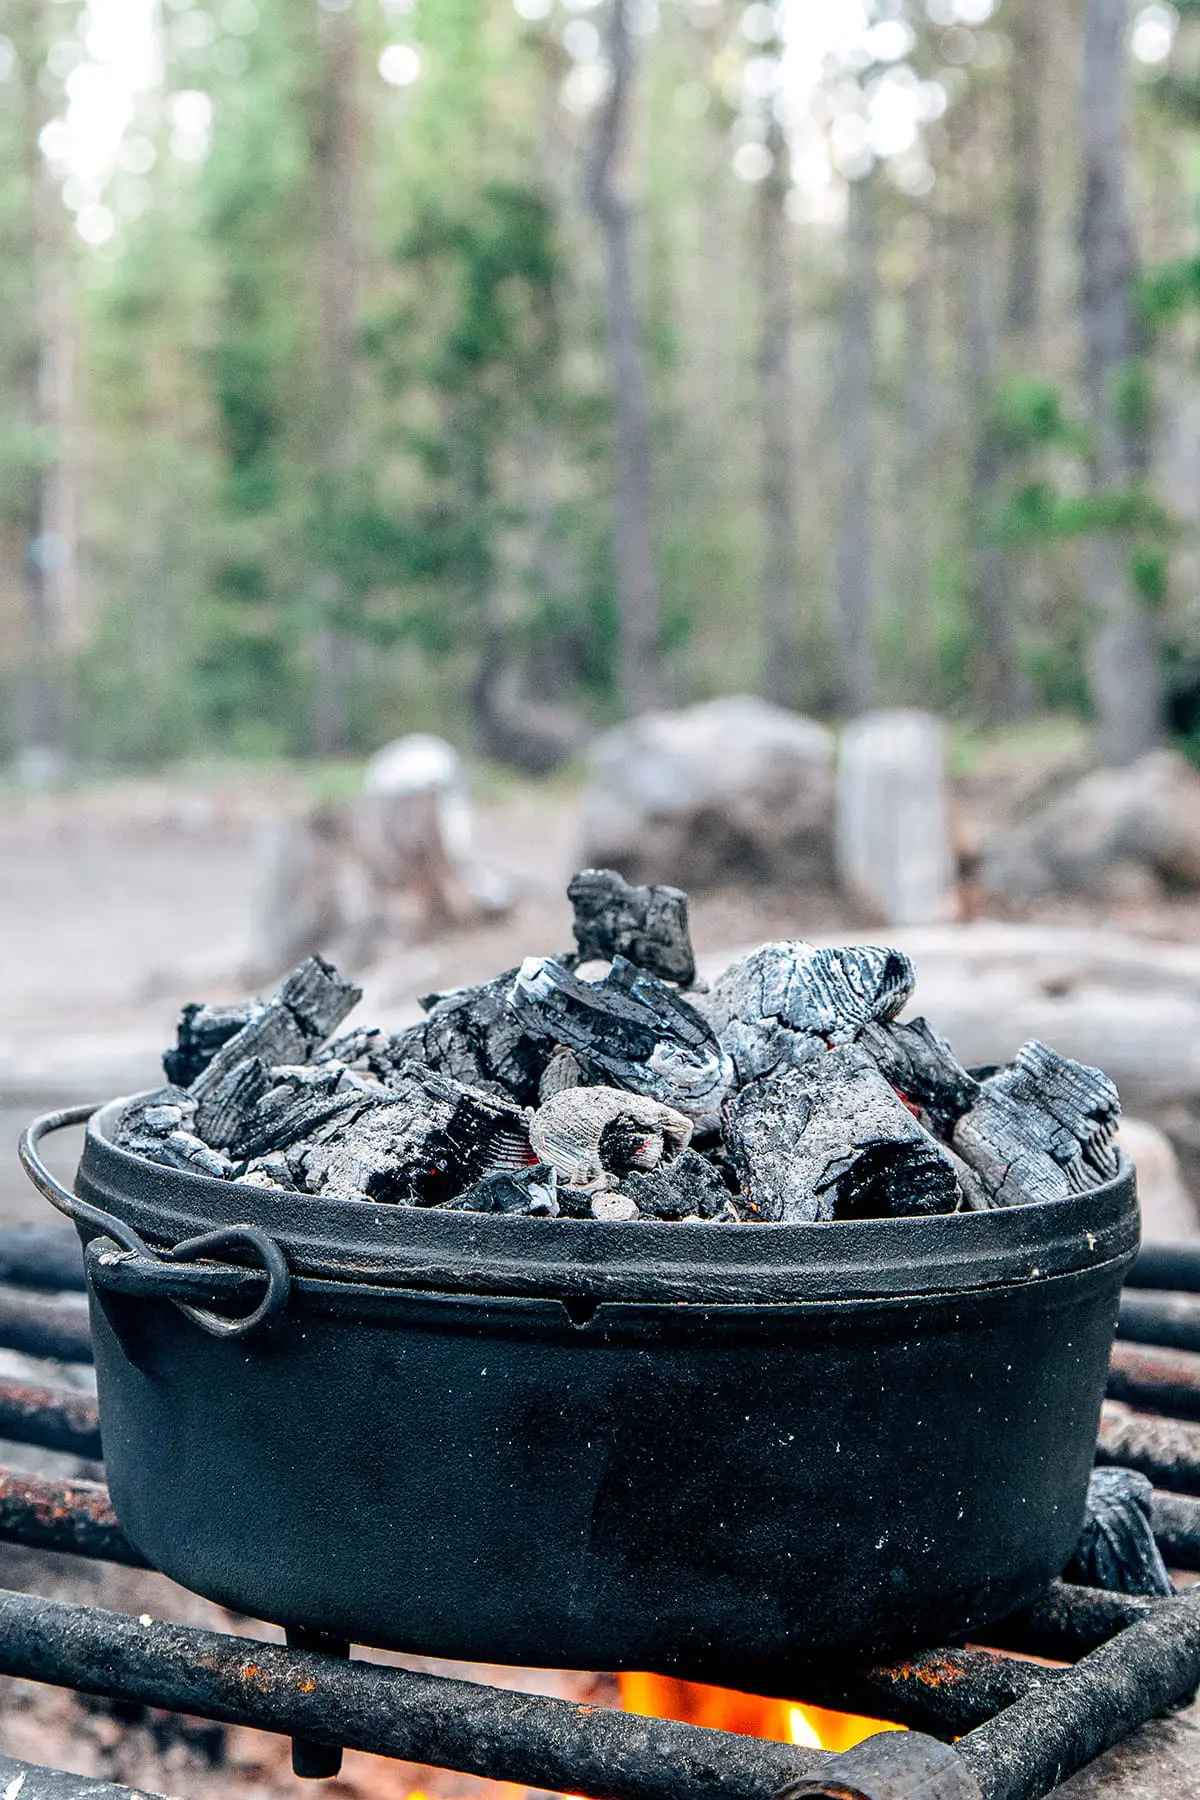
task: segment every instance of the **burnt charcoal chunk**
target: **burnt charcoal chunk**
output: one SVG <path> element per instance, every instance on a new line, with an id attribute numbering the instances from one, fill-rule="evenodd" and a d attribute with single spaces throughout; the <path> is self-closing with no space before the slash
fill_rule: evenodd
<path id="1" fill-rule="evenodd" d="M 698 1121 L 715 1116 L 729 1085 L 732 1069 L 706 1020 L 670 986 L 618 956 L 603 981 L 585 981 L 551 958 L 531 958 L 521 965 L 512 987 L 512 1006 L 528 1035 L 549 1044 L 563 1046 L 600 1071 L 606 1084 L 657 1100 Z"/>
<path id="2" fill-rule="evenodd" d="M 703 1009 L 720 1035 L 734 1019 L 747 1023 L 775 1020 L 795 1031 L 817 1036 L 829 1044 L 849 1043 L 863 1026 L 871 1022 L 885 1023 L 896 1017 L 911 996 L 916 976 L 910 958 L 893 948 L 854 945 L 819 949 L 799 940 L 769 943 L 731 965 L 717 980 Z"/>
<path id="3" fill-rule="evenodd" d="M 528 1105 L 537 1102 L 539 1081 L 550 1055 L 550 1047 L 528 1035 L 510 1000 L 516 970 L 512 969 L 486 983 L 426 997 L 427 1018 L 422 1028 L 422 1059 L 427 1066 L 458 1081 Z"/>
<path id="4" fill-rule="evenodd" d="M 175 1087 L 168 1087 L 137 1098 L 126 1105 L 118 1115 L 113 1134 L 117 1147 L 168 1167 L 227 1180 L 233 1173 L 233 1165 L 222 1152 L 209 1146 L 195 1133 L 196 1102 L 190 1094 Z"/>
<path id="5" fill-rule="evenodd" d="M 728 1144 L 749 1217 L 792 1223 L 847 1217 L 882 1217 L 955 1211 L 963 1197 L 950 1161 L 864 1054 L 853 1047 L 832 1051 L 803 1067 L 756 1083 L 738 1094 L 728 1108 Z"/>
<path id="6" fill-rule="evenodd" d="M 518 1171 L 498 1171 L 484 1177 L 465 1192 L 448 1203 L 449 1209 L 539 1217 L 557 1217 L 560 1213 L 557 1171 L 547 1165 L 538 1164 Z"/>
<path id="7" fill-rule="evenodd" d="M 200 1100 L 196 1108 L 195 1125 L 197 1134 L 212 1147 L 228 1148 L 242 1136 L 250 1119 L 266 1092 L 270 1081 L 268 1070 L 260 1058 L 254 1057 L 234 1067 Z"/>
<path id="8" fill-rule="evenodd" d="M 334 967 L 318 956 L 310 956 L 293 970 L 274 997 L 258 1010 L 238 1032 L 226 1040 L 191 1085 L 198 1098 L 213 1090 L 229 1071 L 241 1062 L 257 1056 L 268 1066 L 305 1062 L 361 998 L 361 989 L 343 979 Z"/>
<path id="9" fill-rule="evenodd" d="M 730 1199 L 730 1192 L 718 1171 L 708 1159 L 689 1148 L 667 1167 L 647 1172 L 632 1172 L 623 1177 L 620 1189 L 635 1201 L 640 1213 L 651 1218 L 674 1220 L 697 1215 L 703 1218 L 715 1218 L 724 1211 Z"/>
<path id="10" fill-rule="evenodd" d="M 560 1090 L 535 1113 L 529 1127 L 530 1143 L 541 1161 L 555 1166 L 564 1182 L 573 1187 L 614 1185 L 610 1177 L 618 1177 L 633 1169 L 650 1170 L 674 1161 L 687 1146 L 693 1129 L 689 1118 L 658 1102 L 608 1087 L 600 1086 Z"/>
<path id="11" fill-rule="evenodd" d="M 1114 1592 L 1151 1596 L 1170 1596 L 1176 1591 L 1166 1568 L 1152 1531 L 1152 1485 L 1140 1472 L 1117 1468 L 1095 1469 L 1090 1479 L 1084 1525 L 1078 1544 L 1064 1573 L 1065 1580 Z"/>
<path id="12" fill-rule="evenodd" d="M 288 1162 L 307 1192 L 346 1196 L 361 1195 L 380 1202 L 435 1206 L 452 1199 L 489 1173 L 531 1166 L 537 1159 L 529 1146 L 525 1117 L 515 1108 L 429 1071 L 414 1071 L 396 1078 L 395 1090 L 377 1098 L 364 1098 L 348 1116 L 336 1117 L 317 1129 Z"/>
<path id="13" fill-rule="evenodd" d="M 796 1067 L 826 1052 L 827 1046 L 824 1040 L 812 1034 L 797 1032 L 775 1020 L 745 1021 L 733 1019 L 721 1033 L 719 1041 L 732 1066 L 734 1086 L 740 1088 L 766 1076 Z"/>
<path id="14" fill-rule="evenodd" d="M 357 1113 L 380 1098 L 382 1090 L 376 1082 L 351 1074 L 337 1065 L 320 1065 L 275 1071 L 275 1081 L 253 1110 L 244 1116 L 228 1147 L 242 1159 L 254 1159 L 274 1150 L 285 1150 L 337 1122 L 349 1123 Z"/>
<path id="15" fill-rule="evenodd" d="M 336 1062 L 356 1073 L 372 1076 L 383 1083 L 407 1064 L 425 1065 L 423 1022 L 393 1035 L 376 1028 L 360 1027 L 337 1039 L 332 1040 L 319 1051 L 315 1059 L 318 1064 Z"/>
<path id="16" fill-rule="evenodd" d="M 908 1021 L 883 1024 L 872 1022 L 863 1027 L 856 1042 L 895 1089 L 925 1112 L 939 1136 L 949 1138 L 960 1116 L 979 1098 L 980 1084 L 958 1063 L 947 1041 L 934 1030 L 922 1016 Z"/>
<path id="17" fill-rule="evenodd" d="M 667 980 L 689 987 L 695 979 L 695 959 L 690 937 L 687 896 L 681 890 L 666 886 L 634 886 L 614 871 L 589 869 L 575 873 L 566 891 L 574 909 L 574 933 L 581 960 L 610 960 L 619 954 L 642 969 Z"/>
<path id="18" fill-rule="evenodd" d="M 1119 1162 L 1114 1140 L 1121 1112 L 1119 1095 L 1114 1083 L 1098 1069 L 1078 1063 L 1038 1041 L 1030 1040 L 1019 1049 L 1012 1071 L 997 1077 L 993 1085 L 1006 1085 L 1016 1099 L 1039 1107 L 1075 1138 L 1084 1167 L 1079 1167 L 1072 1156 L 1069 1166 L 1073 1186 L 1079 1191 L 1093 1184 L 1095 1178 L 1108 1179 L 1117 1173 Z"/>
<path id="19" fill-rule="evenodd" d="M 187 1088 L 208 1065 L 218 1050 L 245 1027 L 260 1007 L 256 1002 L 220 1007 L 193 1002 L 184 1006 L 177 1028 L 176 1045 L 163 1055 L 163 1066 L 168 1082 L 177 1087 Z"/>
<path id="20" fill-rule="evenodd" d="M 1098 1070 L 1074 1062 L 1033 1039 L 1021 1048 L 1013 1064 L 983 1082 L 976 1104 L 956 1122 L 953 1147 L 978 1174 L 995 1205 L 1004 1206 L 1059 1199 L 1084 1190 L 1117 1171 L 1117 1156 L 1113 1139 L 1119 1118 L 1119 1098 L 1113 1084 Z"/>

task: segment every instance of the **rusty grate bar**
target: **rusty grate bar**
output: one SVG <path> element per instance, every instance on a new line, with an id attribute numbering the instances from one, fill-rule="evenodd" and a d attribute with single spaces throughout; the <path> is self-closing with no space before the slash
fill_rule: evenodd
<path id="1" fill-rule="evenodd" d="M 0 1289 L 0 1346 L 34 1357 L 49 1358 L 68 1363 L 90 1363 L 93 1357 L 87 1308 L 79 1303 Z"/>
<path id="2" fill-rule="evenodd" d="M 1200 1495 L 1200 1424 L 1136 1412 L 1123 1403 L 1107 1400 L 1103 1406 L 1097 1448 L 1098 1463 L 1134 1468 L 1148 1476 L 1155 1486 L 1186 1495 Z"/>
<path id="3" fill-rule="evenodd" d="M 107 1487 L 102 1483 L 80 1480 L 56 1480 L 0 1469 L 0 1539 L 29 1548 L 73 1554 L 132 1567 L 151 1567 L 125 1537 L 116 1521 Z"/>
<path id="4" fill-rule="evenodd" d="M 1125 1402 L 1136 1408 L 1185 1420 L 1200 1420 L 1200 1353 L 1172 1347 L 1152 1346 L 1119 1340 L 1114 1346 L 1110 1363 L 1107 1390 L 1110 1399 Z"/>
<path id="5" fill-rule="evenodd" d="M 0 1672 L 299 1738 L 311 1743 L 348 1747 L 542 1789 L 629 1800 L 768 1800 L 779 1788 L 829 1764 L 829 1755 L 719 1731 L 330 1656 L 89 1608 L 0 1590 Z"/>
<path id="6" fill-rule="evenodd" d="M 97 1404 L 91 1396 L 67 1389 L 29 1384 L 11 1380 L 0 1380 L 0 1438 L 96 1460 L 102 1457 Z"/>

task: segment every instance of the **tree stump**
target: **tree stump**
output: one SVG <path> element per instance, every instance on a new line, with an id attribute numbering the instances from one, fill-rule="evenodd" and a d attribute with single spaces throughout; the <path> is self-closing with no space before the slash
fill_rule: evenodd
<path id="1" fill-rule="evenodd" d="M 872 918 L 889 925 L 930 924 L 954 919 L 958 908 L 947 812 L 944 731 L 940 721 L 929 713 L 898 709 L 866 713 L 846 727 L 841 739 L 836 800 L 836 849 L 839 880 L 844 892 Z"/>

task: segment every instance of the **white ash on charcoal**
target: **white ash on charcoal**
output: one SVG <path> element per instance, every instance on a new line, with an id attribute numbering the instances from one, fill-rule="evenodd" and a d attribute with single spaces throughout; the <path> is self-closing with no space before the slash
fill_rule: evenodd
<path id="1" fill-rule="evenodd" d="M 431 995 L 423 1003 L 429 1012 L 423 1027 L 413 1028 L 422 1033 L 420 1061 L 455 1080 L 531 1105 L 537 1098 L 540 1079 L 551 1048 L 527 1033 L 512 1003 L 512 990 L 518 971 L 514 968 L 483 984 Z"/>
<path id="2" fill-rule="evenodd" d="M 364 1097 L 350 1111 L 338 1115 L 296 1144 L 287 1161 L 298 1186 L 313 1194 L 363 1196 L 370 1200 L 430 1207 L 450 1200 L 488 1173 L 525 1167 L 536 1161 L 529 1145 L 526 1116 L 518 1109 L 426 1070 L 402 1070 L 386 1095 Z"/>
<path id="3" fill-rule="evenodd" d="M 588 869 L 575 873 L 566 890 L 574 910 L 574 932 L 580 961 L 609 960 L 619 955 L 652 974 L 685 987 L 692 987 L 697 973 L 691 940 L 686 893 L 670 886 L 634 886 L 612 870 Z"/>
<path id="4" fill-rule="evenodd" d="M 1064 1580 L 1119 1593 L 1150 1596 L 1172 1596 L 1176 1590 L 1154 1537 L 1152 1523 L 1153 1488 L 1148 1478 L 1135 1470 L 1103 1467 L 1093 1471 L 1089 1484 L 1085 1521 L 1078 1544 L 1064 1572 Z"/>
<path id="5" fill-rule="evenodd" d="M 768 1221 L 791 1223 L 951 1212 L 962 1208 L 964 1197 L 950 1158 L 863 1052 L 852 1046 L 830 1050 L 823 1058 L 742 1089 L 729 1105 L 726 1135 L 749 1214 Z"/>
<path id="6" fill-rule="evenodd" d="M 121 1148 L 166 1166 L 221 1179 L 234 1175 L 234 1164 L 219 1149 L 206 1143 L 195 1131 L 197 1103 L 191 1093 L 174 1086 L 169 1086 L 129 1102 L 118 1116 L 114 1139 Z"/>
<path id="7" fill-rule="evenodd" d="M 817 949 L 799 939 L 768 943 L 730 966 L 716 981 L 703 1010 L 719 1032 L 735 1019 L 749 1023 L 775 1021 L 799 1032 L 817 1036 L 830 1045 L 850 1042 L 867 1022 L 886 1022 L 896 1017 L 912 995 L 916 974 L 910 959 L 898 950 L 866 946 L 847 946 Z"/>
<path id="8" fill-rule="evenodd" d="M 894 950 L 858 946 L 818 949 L 798 939 L 767 944 L 731 965 L 697 1003 L 714 1028 L 739 1086 L 805 1063 L 831 1046 L 851 1042 L 866 1028 L 893 1020 L 911 996 L 916 974 L 908 957 Z"/>
<path id="9" fill-rule="evenodd" d="M 553 958 L 529 958 L 521 965 L 512 988 L 512 1005 L 529 1037 L 571 1050 L 605 1084 L 638 1093 L 681 1111 L 698 1125 L 715 1123 L 732 1076 L 732 1068 L 707 1021 L 674 988 L 618 955 L 600 981 L 582 979 Z"/>
<path id="10" fill-rule="evenodd" d="M 624 1175 L 653 1171 L 676 1160 L 688 1146 L 692 1135 L 692 1121 L 664 1104 L 609 1087 L 578 1087 L 561 1090 L 539 1107 L 530 1124 L 530 1143 L 540 1160 L 553 1166 L 568 1187 L 593 1190 L 615 1187 Z"/>
<path id="11" fill-rule="evenodd" d="M 1021 1048 L 1013 1064 L 986 1077 L 974 1105 L 956 1121 L 952 1146 L 979 1175 L 994 1205 L 1005 1206 L 1062 1198 L 1083 1191 L 1117 1173 L 1118 1161 L 1114 1140 L 1121 1106 L 1115 1086 L 1101 1071 L 1072 1061 L 1033 1039 Z"/>
<path id="12" fill-rule="evenodd" d="M 571 881 L 577 951 L 561 957 L 535 956 L 489 981 L 428 996 L 424 1020 L 395 1034 L 360 1026 L 333 1037 L 360 994 L 320 957 L 306 958 L 271 998 L 235 1007 L 188 1006 L 163 1064 L 170 1084 L 123 1107 L 115 1131 L 119 1146 L 176 1169 L 293 1195 L 298 1206 L 313 1196 L 522 1218 L 705 1224 L 797 1223 L 942 1214 L 1066 1198 L 1117 1173 L 1118 1094 L 1107 1077 L 1031 1041 L 1009 1067 L 967 1071 L 926 1019 L 900 1020 L 916 976 L 902 952 L 872 945 L 818 949 L 799 940 L 770 943 L 734 962 L 708 991 L 696 988 L 685 897 L 674 888 L 637 888 L 607 870 L 584 870 Z"/>

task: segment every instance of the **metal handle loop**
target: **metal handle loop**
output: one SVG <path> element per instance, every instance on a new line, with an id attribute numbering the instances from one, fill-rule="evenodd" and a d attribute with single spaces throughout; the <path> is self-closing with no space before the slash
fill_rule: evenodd
<path id="1" fill-rule="evenodd" d="M 88 1246 L 86 1264 L 89 1275 L 98 1286 L 167 1298 L 196 1325 L 217 1338 L 240 1338 L 269 1323 L 285 1308 L 290 1295 L 291 1273 L 279 1245 L 265 1231 L 246 1223 L 212 1230 L 161 1252 L 146 1243 L 129 1225 L 64 1188 L 49 1171 L 38 1153 L 37 1145 L 52 1132 L 85 1123 L 97 1109 L 96 1105 L 79 1106 L 41 1115 L 24 1130 L 19 1141 L 19 1160 L 32 1183 L 48 1201 L 72 1220 L 93 1226 L 102 1237 Z M 197 1280 L 247 1271 L 197 1260 L 210 1253 L 235 1246 L 248 1248 L 265 1280 L 265 1291 L 258 1305 L 247 1316 L 230 1318 L 177 1296 L 180 1278 Z"/>

